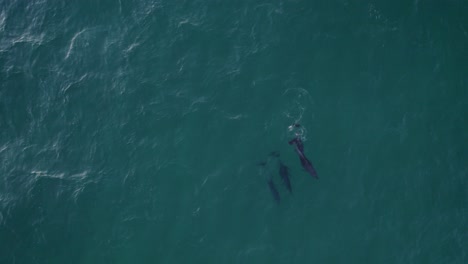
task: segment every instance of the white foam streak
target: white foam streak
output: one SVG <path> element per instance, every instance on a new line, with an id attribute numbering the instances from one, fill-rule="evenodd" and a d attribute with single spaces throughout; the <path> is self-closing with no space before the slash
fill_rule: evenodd
<path id="1" fill-rule="evenodd" d="M 64 59 L 67 60 L 70 55 L 73 49 L 74 44 L 77 37 L 79 37 L 82 33 L 86 31 L 86 29 L 84 29 L 80 31 L 74 35 L 70 42 L 70 44 L 66 55 Z"/>

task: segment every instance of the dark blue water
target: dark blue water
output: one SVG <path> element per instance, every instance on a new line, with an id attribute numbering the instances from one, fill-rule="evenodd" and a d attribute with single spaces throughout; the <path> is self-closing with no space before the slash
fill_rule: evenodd
<path id="1" fill-rule="evenodd" d="M 0 263 L 438 263 L 468 263 L 468 3 L 462 0 L 442 1 L 297 1 L 50 1 L 0 0 Z M 297 134 L 304 142 L 304 153 L 318 172 L 318 181 L 303 169 L 293 146 L 287 143 Z M 278 158 L 289 168 L 291 194 L 278 172 Z M 268 156 L 273 151 L 278 152 L 279 158 Z M 290 129 L 295 122 L 302 127 Z"/>

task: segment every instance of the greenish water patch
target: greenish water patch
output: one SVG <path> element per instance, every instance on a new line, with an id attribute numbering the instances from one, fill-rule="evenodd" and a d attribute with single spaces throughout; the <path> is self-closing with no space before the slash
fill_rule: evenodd
<path id="1" fill-rule="evenodd" d="M 468 145 L 468 61 L 468 5 L 463 1 L 421 1 L 405 2 L 363 1 L 356 3 L 337 1 L 2 1 L 0 9 L 0 263 L 434 263 L 467 263 Z M 272 151 L 278 151 L 283 162 L 290 168 L 293 194 L 287 193 L 273 163 L 270 169 L 282 200 L 277 206 L 267 185 L 268 173 L 256 166 Z M 321 178 L 316 181 L 302 169 L 296 153 L 287 143 L 294 135 L 287 128 L 295 122 L 302 123 L 305 151 Z"/>

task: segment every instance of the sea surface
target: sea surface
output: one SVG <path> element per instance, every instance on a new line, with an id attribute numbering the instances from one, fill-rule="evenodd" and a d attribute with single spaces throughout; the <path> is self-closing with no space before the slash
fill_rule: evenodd
<path id="1" fill-rule="evenodd" d="M 468 263 L 468 0 L 359 1 L 339 0 L 112 0 L 0 0 L 0 264 L 207 263 L 419 263 Z M 297 152 L 287 142 L 296 137 L 303 139 L 304 153 L 316 169 L 320 179 L 315 179 L 302 168 Z M 292 193 L 288 191 L 278 172 L 279 160 L 289 168 Z"/>

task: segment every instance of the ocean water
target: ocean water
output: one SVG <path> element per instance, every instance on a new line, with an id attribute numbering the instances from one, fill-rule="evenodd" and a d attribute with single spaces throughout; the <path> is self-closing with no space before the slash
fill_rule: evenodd
<path id="1" fill-rule="evenodd" d="M 0 0 L 0 263 L 414 263 L 468 263 L 468 2 L 464 0 L 366 1 L 327 0 L 173 1 L 131 1 Z M 304 152 L 319 173 L 318 181 L 305 173 L 290 141 L 297 132 L 304 142 Z M 276 160 L 268 153 L 278 151 L 280 160 L 289 167 L 292 193 L 288 192 L 280 179 Z M 272 180 L 281 200 L 276 204 L 267 181 Z M 264 169 L 257 164 L 268 160 Z M 296 122 L 302 127 L 289 129 Z"/>

